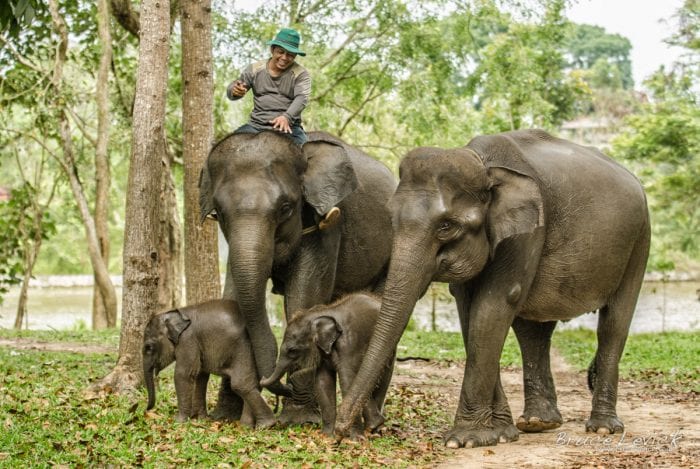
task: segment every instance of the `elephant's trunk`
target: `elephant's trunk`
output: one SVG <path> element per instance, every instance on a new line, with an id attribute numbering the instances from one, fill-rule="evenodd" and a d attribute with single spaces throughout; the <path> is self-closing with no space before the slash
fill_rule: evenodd
<path id="1" fill-rule="evenodd" d="M 252 345 L 259 377 L 270 376 L 274 370 L 277 357 L 277 344 L 270 325 L 266 309 L 266 286 L 271 273 L 274 251 L 274 229 L 264 224 L 242 217 L 236 221 L 236 229 L 227 236 L 229 243 L 228 271 L 234 286 L 236 300 L 245 319 L 247 329 Z"/>
<path id="2" fill-rule="evenodd" d="M 267 377 L 263 377 L 260 382 L 261 386 L 268 388 L 273 385 L 276 384 L 283 386 L 280 382 L 285 373 L 289 370 L 291 363 L 280 358 L 271 376 Z"/>
<path id="3" fill-rule="evenodd" d="M 381 308 L 371 340 L 360 368 L 347 395 L 343 399 L 338 414 L 336 430 L 339 435 L 346 436 L 355 418 L 360 415 L 365 404 L 389 361 L 393 357 L 400 338 L 407 325 L 416 303 L 431 281 L 434 269 L 429 267 L 435 264 L 435 253 L 427 239 L 413 242 L 402 242 L 397 238 L 394 243 L 389 271 L 383 295 Z"/>
<path id="4" fill-rule="evenodd" d="M 156 400 L 156 394 L 154 381 L 155 381 L 156 372 L 155 368 L 152 364 L 148 364 L 144 362 L 144 379 L 148 395 L 148 400 L 146 410 L 151 410 L 155 406 Z"/>

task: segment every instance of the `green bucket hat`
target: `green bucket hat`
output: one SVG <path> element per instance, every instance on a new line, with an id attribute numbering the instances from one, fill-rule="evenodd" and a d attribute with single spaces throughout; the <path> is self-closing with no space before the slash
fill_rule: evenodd
<path id="1" fill-rule="evenodd" d="M 307 55 L 299 49 L 300 39 L 300 34 L 296 30 L 289 28 L 282 28 L 275 37 L 275 38 L 267 42 L 267 45 L 276 45 L 288 51 L 288 52 L 302 56 Z"/>

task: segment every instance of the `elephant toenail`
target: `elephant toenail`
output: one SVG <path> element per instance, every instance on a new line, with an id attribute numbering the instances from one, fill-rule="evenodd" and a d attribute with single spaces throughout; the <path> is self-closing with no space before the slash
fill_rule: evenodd
<path id="1" fill-rule="evenodd" d="M 610 434 L 610 430 L 608 428 L 602 427 L 596 431 L 596 433 L 602 435 L 606 435 Z"/>
<path id="2" fill-rule="evenodd" d="M 446 443 L 446 447 L 448 448 L 455 449 L 459 448 L 459 445 L 457 441 L 453 439 L 451 439 Z"/>

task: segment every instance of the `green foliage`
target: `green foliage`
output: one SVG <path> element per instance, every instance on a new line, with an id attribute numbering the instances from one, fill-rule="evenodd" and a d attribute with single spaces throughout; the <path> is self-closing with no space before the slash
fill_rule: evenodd
<path id="1" fill-rule="evenodd" d="M 38 212 L 34 209 L 36 194 L 36 190 L 30 183 L 26 183 L 11 191 L 9 200 L 0 202 L 0 302 L 2 302 L 4 294 L 8 292 L 10 286 L 21 282 L 27 266 L 25 260 L 36 239 L 48 239 L 55 231 L 55 223 L 50 213 L 43 211 Z"/>
<path id="2" fill-rule="evenodd" d="M 655 90 L 656 99 L 643 107 L 642 111 L 627 117 L 625 130 L 613 142 L 612 155 L 627 161 L 639 169 L 637 173 L 644 183 L 649 199 L 652 215 L 653 244 L 650 267 L 661 270 L 673 269 L 676 261 L 682 261 L 682 256 L 697 259 L 700 255 L 700 244 L 697 234 L 700 230 L 700 143 L 700 107 L 686 75 L 680 76 L 659 72 L 648 80 L 649 86 Z"/>
<path id="3" fill-rule="evenodd" d="M 630 57 L 631 45 L 630 40 L 618 34 L 607 33 L 601 26 L 571 23 L 564 38 L 564 49 L 568 67 L 575 69 L 590 70 L 589 83 L 594 88 L 630 89 L 634 86 L 632 74 L 632 66 Z"/>
<path id="4" fill-rule="evenodd" d="M 629 337 L 620 364 L 620 374 L 622 378 L 639 380 L 655 385 L 667 386 L 685 392 L 700 392 L 700 367 L 697 362 L 700 355 L 700 332 L 669 332 L 653 334 L 634 334 Z M 596 347 L 596 331 L 582 329 L 570 331 L 556 331 L 553 337 L 553 346 L 561 352 L 567 361 L 579 370 L 586 370 L 594 356 Z"/>
<path id="5" fill-rule="evenodd" d="M 17 37 L 22 29 L 32 24 L 38 13 L 45 11 L 46 7 L 45 3 L 40 0 L 7 0 L 0 3 L 0 34 L 5 32 L 11 37 Z"/>
<path id="6" fill-rule="evenodd" d="M 479 100 L 479 106 L 484 115 L 484 130 L 488 132 L 504 131 L 528 127 L 552 128 L 573 116 L 577 101 L 585 92 L 581 82 L 564 73 L 564 60 L 560 47 L 564 34 L 566 24 L 562 15 L 564 3 L 559 1 L 547 2 L 545 13 L 540 24 L 509 22 L 507 31 L 497 34 L 483 49 L 476 69 L 470 78 L 470 88 Z"/>
<path id="7" fill-rule="evenodd" d="M 678 85 L 666 78 L 655 79 L 654 101 L 640 110 L 632 86 L 629 40 L 595 26 L 570 24 L 563 16 L 564 0 L 524 2 L 434 0 L 419 2 L 365 0 L 313 2 L 315 9 L 307 11 L 308 2 L 281 0 L 263 2 L 255 12 L 247 12 L 225 0 L 213 1 L 214 97 L 215 136 L 219 139 L 246 120 L 252 106 L 251 96 L 233 103 L 225 98 L 225 87 L 248 63 L 267 57 L 267 42 L 281 26 L 292 25 L 300 30 L 307 55 L 298 59 L 311 73 L 313 80 L 312 100 L 304 113 L 306 130 L 322 129 L 339 135 L 396 169 L 401 156 L 415 146 L 432 145 L 447 147 L 464 145 L 477 134 L 534 126 L 552 130 L 578 112 L 620 117 L 635 111 L 638 118 L 621 142 L 620 154 L 635 154 L 642 142 L 625 142 L 637 133 L 648 142 L 664 140 L 661 135 L 644 137 L 646 130 L 684 132 L 697 135 L 694 99 L 683 104 L 681 95 L 670 104 L 660 96 Z M 0 162 L 3 166 L 0 185 L 6 185 L 17 175 L 8 161 L 17 153 L 30 165 L 42 153 L 60 155 L 56 112 L 59 104 L 70 108 L 74 148 L 80 178 L 89 199 L 94 192 L 93 164 L 95 125 L 94 81 L 99 53 L 95 2 L 76 0 L 58 2 L 69 31 L 70 44 L 61 96 L 56 95 L 50 83 L 57 38 L 45 3 L 34 0 L 12 0 L 0 12 L 0 22 L 20 18 L 22 5 L 36 10 L 33 22 L 22 21 L 22 28 L 0 50 Z M 110 226 L 111 246 L 110 271 L 121 271 L 124 197 L 131 136 L 131 119 L 139 41 L 114 23 L 112 29 L 114 52 L 110 89 L 112 115 L 110 153 L 112 177 Z M 669 266 L 696 255 L 697 209 L 689 209 L 691 197 L 682 202 L 681 186 L 687 195 L 695 187 L 689 179 L 694 169 L 684 163 L 668 174 L 668 162 L 648 164 L 640 159 L 633 163 L 649 171 L 642 178 L 651 191 L 655 236 L 651 266 Z M 38 273 L 90 273 L 85 254 L 84 230 L 68 187 L 60 185 L 52 211 L 58 233 L 44 244 L 36 269 Z M 166 129 L 168 148 L 175 159 L 178 178 L 182 173 L 180 39 L 177 26 L 171 38 Z M 697 1 L 687 0 L 678 13 L 679 27 L 670 42 L 697 51 Z M 660 126 L 653 120 L 678 114 L 678 122 Z M 688 73 L 682 78 L 697 90 L 697 78 Z M 55 163 L 47 169 L 58 179 L 62 171 Z M 678 191 L 671 202 L 662 198 Z"/>

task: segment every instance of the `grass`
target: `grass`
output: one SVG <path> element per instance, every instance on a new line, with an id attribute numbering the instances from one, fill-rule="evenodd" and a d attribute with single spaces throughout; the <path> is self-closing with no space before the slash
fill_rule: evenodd
<path id="1" fill-rule="evenodd" d="M 339 446 L 334 440 L 324 437 L 316 427 L 300 426 L 254 431 L 236 424 L 225 424 L 209 421 L 175 423 L 176 405 L 171 366 L 161 374 L 157 405 L 153 412 L 145 413 L 145 391 L 131 396 L 108 396 L 104 399 L 86 400 L 82 392 L 89 383 L 106 375 L 115 363 L 116 353 L 84 353 L 48 352 L 0 347 L 0 467 L 37 466 L 130 466 L 315 467 L 430 467 L 450 456 L 442 444 L 442 434 L 451 424 L 453 409 L 446 402 L 446 393 L 439 387 L 392 386 L 387 397 L 387 428 L 381 436 L 370 438 L 366 443 L 342 442 Z M 630 337 L 621 366 L 622 376 L 653 384 L 670 385 L 681 390 L 698 390 L 700 341 L 697 333 L 640 334 Z M 401 340 L 399 356 L 423 357 L 446 365 L 464 361 L 464 351 L 460 333 L 408 331 Z M 81 331 L 17 332 L 0 329 L 0 338 L 18 337 L 27 339 L 117 346 L 119 335 L 117 330 L 103 332 Z M 557 331 L 554 336 L 555 346 L 574 367 L 585 370 L 595 350 L 595 332 L 581 331 Z M 521 363 L 516 342 L 509 334 L 501 365 L 517 367 Z M 218 380 L 212 379 L 208 402 L 215 402 Z"/>
<path id="2" fill-rule="evenodd" d="M 652 386 L 669 387 L 677 391 L 700 393 L 700 333 L 696 332 L 675 332 L 636 334 L 629 336 L 620 364 L 620 378 L 644 381 Z M 595 354 L 597 343 L 595 331 L 583 329 L 564 331 L 556 331 L 553 338 L 553 345 L 564 357 L 566 361 L 579 370 L 586 370 Z"/>

